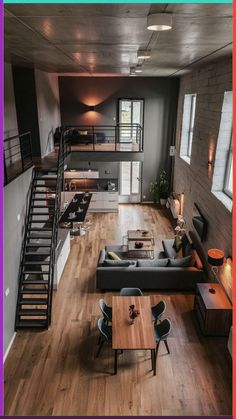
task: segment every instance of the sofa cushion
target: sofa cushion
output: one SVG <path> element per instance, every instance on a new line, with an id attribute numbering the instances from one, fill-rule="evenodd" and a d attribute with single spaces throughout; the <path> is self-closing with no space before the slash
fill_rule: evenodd
<path id="1" fill-rule="evenodd" d="M 192 245 L 188 242 L 183 250 L 183 255 L 184 257 L 189 256 L 193 255 L 192 254 L 192 249 L 193 251 Z"/>
<path id="2" fill-rule="evenodd" d="M 196 250 L 194 249 L 193 248 L 192 252 L 195 262 L 196 269 L 197 268 L 201 270 L 203 269 L 203 265 L 201 260 Z"/>
<path id="3" fill-rule="evenodd" d="M 187 245 L 190 244 L 188 238 L 186 234 L 184 234 L 181 238 L 183 253 L 183 254 L 185 257 L 185 253 Z"/>
<path id="4" fill-rule="evenodd" d="M 103 263 L 103 266 L 112 267 L 128 267 L 130 266 L 132 262 L 124 260 L 113 260 L 105 259 Z M 134 267 L 134 264 L 133 265 Z"/>
<path id="5" fill-rule="evenodd" d="M 116 253 L 112 251 L 108 251 L 107 254 L 109 258 L 109 259 L 116 260 L 121 260 L 121 259 Z"/>
<path id="6" fill-rule="evenodd" d="M 137 267 L 167 267 L 169 260 L 168 258 L 163 258 L 165 259 L 146 260 L 138 260 L 137 263 Z"/>
<path id="7" fill-rule="evenodd" d="M 177 259 L 169 259 L 168 266 L 169 267 L 192 267 L 194 264 L 194 260 L 192 256 L 192 255 Z"/>
<path id="8" fill-rule="evenodd" d="M 173 247 L 174 240 L 172 239 L 167 239 L 162 241 L 163 248 L 165 253 L 165 257 L 170 258 L 175 258 L 176 254 L 176 252 L 174 248 Z"/>
<path id="9" fill-rule="evenodd" d="M 180 236 L 178 235 L 176 235 L 174 239 L 173 247 L 177 253 L 178 251 L 179 253 L 179 251 L 182 247 L 182 241 Z"/>

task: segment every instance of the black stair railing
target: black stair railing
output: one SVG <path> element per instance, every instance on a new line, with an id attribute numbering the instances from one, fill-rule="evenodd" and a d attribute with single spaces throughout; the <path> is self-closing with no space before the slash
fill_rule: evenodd
<path id="1" fill-rule="evenodd" d="M 32 179 L 29 196 L 27 204 L 27 210 L 25 220 L 25 231 L 21 254 L 21 260 L 19 272 L 19 283 L 16 312 L 16 318 L 15 325 L 16 329 L 30 327 L 45 328 L 49 327 L 51 320 L 53 292 L 53 285 L 56 257 L 58 224 L 60 213 L 61 198 L 64 170 L 64 162 L 69 150 L 64 141 L 64 136 L 62 131 L 58 152 L 57 167 L 48 170 L 38 169 L 33 169 Z M 45 208 L 49 212 L 43 212 Z"/>
<path id="2" fill-rule="evenodd" d="M 9 183 L 29 168 L 33 166 L 33 161 L 31 139 L 31 132 L 27 130 L 27 132 L 4 139 L 4 185 L 7 185 Z"/>

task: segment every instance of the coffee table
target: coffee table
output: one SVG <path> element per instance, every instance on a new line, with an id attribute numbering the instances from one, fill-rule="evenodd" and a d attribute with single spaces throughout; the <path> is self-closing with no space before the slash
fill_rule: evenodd
<path id="1" fill-rule="evenodd" d="M 135 241 L 133 240 L 128 241 L 127 247 L 128 253 L 128 257 L 131 258 L 149 258 L 153 259 L 154 257 L 154 251 L 153 242 L 150 240 L 148 240 L 142 241 L 143 245 L 141 248 L 137 248 L 135 245 Z"/>
<path id="2" fill-rule="evenodd" d="M 127 235 L 128 242 L 129 241 L 151 241 L 154 246 L 154 241 L 153 232 L 150 230 L 140 229 L 136 229 L 138 230 L 128 230 Z"/>

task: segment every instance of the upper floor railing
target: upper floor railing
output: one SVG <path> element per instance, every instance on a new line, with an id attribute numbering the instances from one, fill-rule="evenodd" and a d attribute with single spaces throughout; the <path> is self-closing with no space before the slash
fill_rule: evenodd
<path id="1" fill-rule="evenodd" d="M 138 152 L 143 151 L 143 130 L 140 124 L 133 124 L 102 125 L 91 125 L 65 126 L 65 137 L 69 142 L 71 147 L 71 151 L 125 151 L 125 152 L 129 151 Z"/>
<path id="2" fill-rule="evenodd" d="M 10 182 L 33 165 L 32 151 L 31 140 L 31 132 L 29 131 L 22 134 L 13 136 L 8 138 L 4 140 L 4 186 Z"/>

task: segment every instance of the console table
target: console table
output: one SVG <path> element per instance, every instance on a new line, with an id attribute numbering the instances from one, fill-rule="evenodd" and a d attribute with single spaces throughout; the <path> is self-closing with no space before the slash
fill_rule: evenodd
<path id="1" fill-rule="evenodd" d="M 228 336 L 232 322 L 232 305 L 226 295 L 223 289 L 220 284 L 214 283 L 198 283 L 196 287 L 196 292 L 194 304 L 194 311 L 196 315 L 199 322 L 202 333 L 207 336 Z M 212 287 L 215 291 L 215 293 L 208 292 Z"/>

